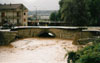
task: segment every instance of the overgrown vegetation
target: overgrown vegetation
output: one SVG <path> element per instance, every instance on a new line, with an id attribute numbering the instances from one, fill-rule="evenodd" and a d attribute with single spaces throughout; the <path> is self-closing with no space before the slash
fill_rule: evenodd
<path id="1" fill-rule="evenodd" d="M 70 60 L 72 60 L 72 63 L 100 63 L 100 43 L 96 42 L 98 43 L 93 45 L 88 46 L 83 49 L 76 52 L 69 52 L 68 55 L 68 63 L 70 63 Z"/>

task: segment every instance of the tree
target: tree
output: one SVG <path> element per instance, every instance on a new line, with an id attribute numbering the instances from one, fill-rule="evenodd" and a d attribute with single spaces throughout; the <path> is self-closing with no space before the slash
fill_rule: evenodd
<path id="1" fill-rule="evenodd" d="M 59 10 L 56 15 L 57 21 L 63 21 L 61 18 L 61 14 Z"/>
<path id="2" fill-rule="evenodd" d="M 63 0 L 63 5 L 61 5 L 61 9 L 62 17 L 64 20 L 65 22 L 66 20 L 66 23 L 70 24 L 68 25 L 81 26 L 86 25 L 88 20 L 87 21 L 87 16 L 86 12 L 87 12 L 85 8 L 85 4 L 84 4 L 83 0 L 65 0 L 64 2 Z"/>
<path id="3" fill-rule="evenodd" d="M 100 0 L 85 0 L 86 5 L 87 5 L 89 16 L 90 22 L 91 20 L 90 25 L 96 25 L 94 26 L 99 25 L 100 27 Z"/>
<path id="4" fill-rule="evenodd" d="M 50 18 L 51 21 L 56 21 L 57 20 L 56 17 L 56 12 L 52 12 L 54 13 L 51 13 Z"/>
<path id="5" fill-rule="evenodd" d="M 55 12 L 51 13 L 50 18 L 51 21 L 62 21 L 61 16 L 61 15 L 60 11 Z"/>
<path id="6" fill-rule="evenodd" d="M 61 18 L 65 20 L 63 21 L 66 21 L 67 24 L 73 26 L 80 26 L 95 25 L 100 25 L 100 24 L 97 23 L 100 23 L 99 20 L 100 20 L 99 16 L 100 18 L 100 10 L 99 12 L 100 8 L 100 3 L 99 5 L 100 1 L 100 0 L 61 0 L 59 4 L 60 4 L 60 6 Z"/>

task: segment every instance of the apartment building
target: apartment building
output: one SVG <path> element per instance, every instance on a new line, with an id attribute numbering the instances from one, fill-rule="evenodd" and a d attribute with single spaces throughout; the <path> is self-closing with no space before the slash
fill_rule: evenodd
<path id="1" fill-rule="evenodd" d="M 28 15 L 27 17 L 28 13 L 28 9 L 22 4 L 0 4 L 0 24 L 1 26 L 6 23 L 11 24 L 13 24 L 17 26 L 27 26 L 27 19 Z"/>

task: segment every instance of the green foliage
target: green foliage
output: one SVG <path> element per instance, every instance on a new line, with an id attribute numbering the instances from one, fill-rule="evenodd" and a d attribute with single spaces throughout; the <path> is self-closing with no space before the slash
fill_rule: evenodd
<path id="1" fill-rule="evenodd" d="M 97 44 L 85 47 L 84 49 L 78 51 L 74 54 L 72 56 L 72 52 L 71 54 L 68 54 L 68 59 L 69 57 L 71 61 L 72 59 L 73 63 L 100 63 L 100 43 L 98 44 Z M 74 56 L 74 61 L 73 59 Z M 69 59 L 67 60 L 69 61 Z M 71 62 L 69 62 L 69 63 L 70 63 Z"/>
<path id="2" fill-rule="evenodd" d="M 56 17 L 56 12 L 53 12 L 50 16 L 50 20 L 52 21 L 56 21 L 57 20 Z"/>
<path id="3" fill-rule="evenodd" d="M 59 10 L 56 15 L 57 22 L 58 21 L 63 21 L 61 18 L 61 14 Z"/>
<path id="4" fill-rule="evenodd" d="M 85 0 L 85 3 L 87 7 L 86 7 L 88 11 L 89 18 L 90 22 L 91 20 L 90 25 L 100 25 L 99 22 L 100 24 L 100 18 L 99 20 L 100 14 L 100 10 L 99 12 L 100 8 L 100 3 L 99 5 L 100 1 L 100 0 Z"/>
<path id="5" fill-rule="evenodd" d="M 77 52 L 78 54 L 79 56 L 80 54 L 80 58 L 75 62 L 78 63 L 100 63 L 100 44 L 95 44 L 97 45 L 94 45 L 86 47 L 82 50 Z"/>
<path id="6" fill-rule="evenodd" d="M 63 21 L 61 19 L 61 15 L 60 11 L 56 12 L 51 13 L 50 18 L 51 21 Z"/>
<path id="7" fill-rule="evenodd" d="M 70 51 L 72 52 L 68 52 L 68 58 L 67 63 L 71 63 L 70 62 L 71 59 L 73 63 L 75 63 L 75 60 L 78 59 L 78 54 L 77 56 L 76 52 Z"/>
<path id="8" fill-rule="evenodd" d="M 74 59 L 76 54 L 76 52 L 70 51 L 72 52 L 68 52 L 69 58 L 70 58 Z"/>
<path id="9" fill-rule="evenodd" d="M 100 15 L 100 3 L 99 5 L 100 1 L 100 0 L 61 0 L 59 4 L 60 4 L 61 18 L 65 21 L 66 21 L 67 24 L 73 26 L 73 25 L 76 26 L 80 26 L 95 25 L 100 25 L 99 22 L 100 24 L 100 17 L 99 19 Z"/>
<path id="10" fill-rule="evenodd" d="M 76 63 L 100 63 L 100 53 L 99 52 L 97 53 L 98 52 L 95 52 L 81 56 L 79 60 L 76 61 Z"/>

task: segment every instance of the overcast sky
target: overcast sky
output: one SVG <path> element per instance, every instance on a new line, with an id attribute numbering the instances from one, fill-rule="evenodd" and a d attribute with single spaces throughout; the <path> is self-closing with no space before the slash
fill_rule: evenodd
<path id="1" fill-rule="evenodd" d="M 59 3 L 58 5 L 59 1 L 60 0 L 0 0 L 0 3 L 4 4 L 5 3 L 9 4 L 10 3 L 22 3 L 30 10 L 36 10 L 37 7 L 37 10 L 58 10 L 59 8 Z"/>

